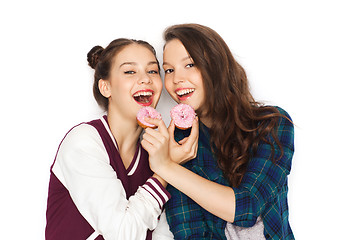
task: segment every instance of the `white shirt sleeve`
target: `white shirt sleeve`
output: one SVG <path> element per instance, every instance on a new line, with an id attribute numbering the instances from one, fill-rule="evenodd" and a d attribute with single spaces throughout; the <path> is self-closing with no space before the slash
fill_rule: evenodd
<path id="1" fill-rule="evenodd" d="M 160 217 L 158 224 L 156 228 L 153 232 L 152 236 L 152 240 L 173 240 L 174 238 L 174 237 L 171 231 L 170 231 L 168 223 L 166 217 L 165 211 L 164 210 Z"/>
<path id="2" fill-rule="evenodd" d="M 138 189 L 136 193 L 127 200 L 125 191 L 121 182 L 117 177 L 116 173 L 109 163 L 109 158 L 100 136 L 95 128 L 87 124 L 83 124 L 76 127 L 69 132 L 61 144 L 54 165 L 52 169 L 55 175 L 68 190 L 73 201 L 82 215 L 89 223 L 95 231 L 102 235 L 105 239 L 145 239 L 146 235 L 147 229 L 156 229 L 158 222 L 158 217 L 161 213 L 161 207 L 170 197 L 166 195 L 159 199 L 151 193 L 154 192 L 164 193 L 164 189 L 156 189 L 162 186 L 147 183 Z M 152 182 L 152 177 L 148 180 Z"/>

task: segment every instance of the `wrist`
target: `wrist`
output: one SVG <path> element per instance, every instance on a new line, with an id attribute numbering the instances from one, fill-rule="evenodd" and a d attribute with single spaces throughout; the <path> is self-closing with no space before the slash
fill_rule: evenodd
<path id="1" fill-rule="evenodd" d="M 157 174 L 155 172 L 154 175 L 152 177 L 156 178 L 162 185 L 165 189 L 167 185 L 167 182 Z"/>
<path id="2" fill-rule="evenodd" d="M 171 169 L 173 164 L 178 164 L 174 162 L 169 158 L 168 160 L 163 163 L 162 163 L 158 166 L 154 168 L 156 169 L 152 169 L 155 173 L 165 180 L 165 177 L 168 172 L 169 174 L 169 169 Z"/>

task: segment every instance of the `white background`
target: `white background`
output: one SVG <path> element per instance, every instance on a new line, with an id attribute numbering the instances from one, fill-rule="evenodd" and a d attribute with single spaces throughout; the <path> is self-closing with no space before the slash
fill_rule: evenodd
<path id="1" fill-rule="evenodd" d="M 157 49 L 158 59 L 162 59 L 162 32 L 168 25 L 189 22 L 204 24 L 214 29 L 225 39 L 236 58 L 247 71 L 253 94 L 257 100 L 280 106 L 289 112 L 296 125 L 295 141 L 296 151 L 289 183 L 290 222 L 297 239 L 340 239 L 344 232 L 344 175 L 343 171 L 344 153 L 344 112 L 343 101 L 345 76 L 344 69 L 345 43 L 344 30 L 345 16 L 342 1 L 281 1 L 277 0 L 245 1 L 176 1 L 80 1 L 64 0 L 56 1 L 20 1 L 2 1 L 0 5 L 0 75 L 1 79 L 0 110 L 1 117 L 0 170 L 0 199 L 1 239 L 44 239 L 45 215 L 50 166 L 53 161 L 59 142 L 68 130 L 77 123 L 93 119 L 102 114 L 93 99 L 92 90 L 93 71 L 87 65 L 86 54 L 95 45 L 105 46 L 112 40 L 119 37 L 125 37 L 148 40 Z M 158 108 L 168 120 L 167 114 L 173 103 L 164 93 Z"/>

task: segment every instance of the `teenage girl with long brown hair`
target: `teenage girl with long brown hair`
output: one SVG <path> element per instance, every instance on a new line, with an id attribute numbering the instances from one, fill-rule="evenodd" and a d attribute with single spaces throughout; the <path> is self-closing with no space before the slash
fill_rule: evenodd
<path id="1" fill-rule="evenodd" d="M 163 206 L 170 196 L 164 187 L 166 183 L 150 170 L 147 152 L 141 147 L 139 138 L 143 129 L 137 124 L 136 117 L 137 111 L 144 106 L 156 107 L 162 90 L 162 83 L 159 72 L 159 65 L 154 48 L 146 41 L 120 38 L 114 40 L 105 48 L 98 46 L 93 47 L 87 55 L 89 64 L 95 70 L 93 91 L 97 103 L 106 111 L 106 115 L 98 119 L 80 124 L 72 128 L 66 135 L 62 141 L 51 169 L 46 217 L 47 221 L 45 236 L 47 240 L 110 239 L 156 240 L 172 239 L 165 216 L 162 212 Z"/>
<path id="2" fill-rule="evenodd" d="M 171 185 L 168 189 L 172 196 L 166 207 L 168 223 L 176 239 L 294 239 L 289 223 L 287 197 L 288 186 L 287 182 L 294 150 L 294 130 L 292 121 L 289 116 L 283 109 L 273 106 L 266 106 L 255 101 L 250 92 L 245 71 L 234 58 L 225 42 L 213 29 L 197 24 L 184 24 L 168 27 L 164 34 L 166 44 L 164 48 L 163 66 L 165 73 L 165 88 L 176 102 L 189 104 L 196 110 L 198 117 L 195 121 L 191 131 L 182 131 L 175 128 L 173 122 L 163 134 L 150 130 L 146 131 L 143 137 L 142 145 L 149 152 L 151 169 L 163 178 Z M 150 120 L 163 129 L 163 121 Z M 166 140 L 170 136 L 170 141 L 167 148 Z"/>

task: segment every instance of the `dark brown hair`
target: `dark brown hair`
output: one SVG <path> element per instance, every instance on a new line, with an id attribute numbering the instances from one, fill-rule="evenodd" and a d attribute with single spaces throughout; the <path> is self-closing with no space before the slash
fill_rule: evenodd
<path id="1" fill-rule="evenodd" d="M 260 141 L 264 141 L 270 144 L 272 148 L 272 153 L 275 151 L 273 142 L 267 141 L 267 136 L 271 135 L 281 151 L 282 157 L 282 148 L 277 138 L 276 129 L 278 120 L 281 115 L 275 107 L 269 106 L 265 106 L 255 101 L 250 92 L 247 77 L 245 71 L 242 67 L 234 58 L 228 46 L 218 33 L 208 27 L 197 24 L 182 24 L 178 25 L 174 25 L 166 29 L 164 33 L 164 38 L 166 42 L 175 39 L 180 40 L 193 60 L 195 65 L 199 70 L 203 78 L 203 82 L 206 100 L 203 107 L 205 111 L 204 117 L 212 117 L 213 121 L 210 131 L 210 140 L 213 151 L 216 155 L 219 166 L 222 170 L 225 176 L 233 187 L 237 187 L 240 183 L 245 172 L 252 153 L 255 152 Z M 275 161 L 274 154 L 271 153 L 272 161 Z"/>
<path id="2" fill-rule="evenodd" d="M 112 41 L 105 49 L 100 46 L 95 46 L 89 51 L 87 55 L 87 59 L 88 63 L 91 68 L 95 69 L 94 77 L 93 92 L 95 98 L 97 102 L 102 109 L 106 111 L 108 110 L 108 98 L 105 97 L 100 93 L 98 85 L 99 80 L 102 79 L 106 80 L 110 77 L 110 73 L 114 57 L 126 46 L 133 44 L 138 44 L 143 46 L 150 50 L 155 57 L 158 64 L 158 62 L 155 49 L 151 45 L 145 41 L 141 40 L 128 39 L 124 38 L 120 38 Z"/>

